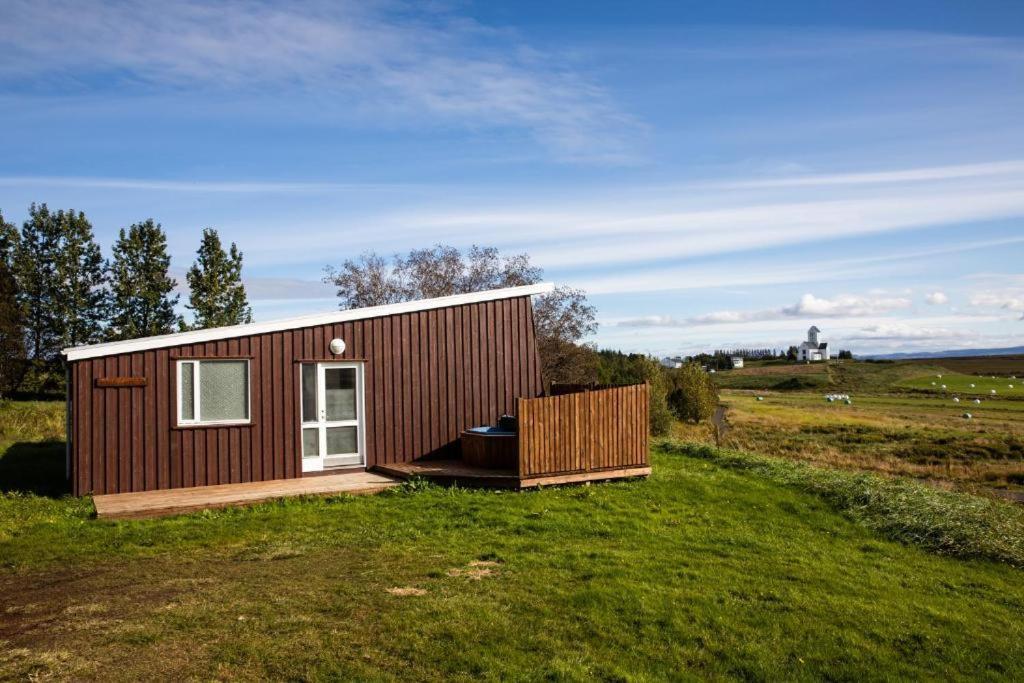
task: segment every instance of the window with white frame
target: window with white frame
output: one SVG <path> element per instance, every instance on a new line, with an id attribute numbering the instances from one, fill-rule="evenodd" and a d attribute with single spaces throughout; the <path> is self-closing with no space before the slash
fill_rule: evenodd
<path id="1" fill-rule="evenodd" d="M 177 363 L 178 383 L 178 425 L 188 425 L 249 423 L 250 414 L 249 360 L 182 360 Z"/>

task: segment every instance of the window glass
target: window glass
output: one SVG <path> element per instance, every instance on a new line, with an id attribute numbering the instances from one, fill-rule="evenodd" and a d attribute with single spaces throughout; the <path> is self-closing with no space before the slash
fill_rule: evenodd
<path id="1" fill-rule="evenodd" d="M 201 422 L 244 420 L 248 419 L 248 370 L 246 361 L 233 361 L 201 361 L 199 382 L 200 408 L 200 418 Z"/>
<path id="2" fill-rule="evenodd" d="M 302 364 L 301 370 L 302 400 L 302 422 L 313 422 L 317 421 L 316 411 L 317 395 L 317 378 L 316 380 L 317 368 L 316 364 Z"/>
<path id="3" fill-rule="evenodd" d="M 303 457 L 319 457 L 319 428 L 307 428 L 302 430 L 302 453 Z"/>
<path id="4" fill-rule="evenodd" d="M 180 415 L 180 419 L 190 421 L 195 419 L 194 410 L 194 364 L 190 363 L 182 363 L 180 367 L 181 373 L 181 379 L 180 394 L 181 398 Z"/>
<path id="5" fill-rule="evenodd" d="M 325 368 L 325 401 L 326 419 L 330 421 L 351 420 L 356 419 L 356 372 L 354 368 Z"/>
<path id="6" fill-rule="evenodd" d="M 357 427 L 346 426 L 344 427 L 330 427 L 326 429 L 326 444 L 327 448 L 326 453 L 329 457 L 331 455 L 348 454 L 358 452 L 357 439 Z"/>

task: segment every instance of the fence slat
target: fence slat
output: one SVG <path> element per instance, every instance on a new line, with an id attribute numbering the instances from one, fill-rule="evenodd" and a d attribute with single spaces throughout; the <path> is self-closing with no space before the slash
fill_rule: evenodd
<path id="1" fill-rule="evenodd" d="M 575 392 L 563 390 L 552 396 L 537 398 L 520 398 L 516 404 L 519 421 L 519 476 L 566 474 L 649 464 L 648 451 L 649 387 L 644 384 L 619 387 L 579 388 Z"/>

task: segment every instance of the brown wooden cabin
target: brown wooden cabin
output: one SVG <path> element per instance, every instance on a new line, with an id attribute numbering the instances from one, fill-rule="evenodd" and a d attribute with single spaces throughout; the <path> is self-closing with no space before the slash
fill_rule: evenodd
<path id="1" fill-rule="evenodd" d="M 68 471 L 74 494 L 109 494 L 295 478 L 348 469 L 380 469 L 421 461 L 460 463 L 460 435 L 471 426 L 495 425 L 501 416 L 529 410 L 522 401 L 541 398 L 544 392 L 535 339 L 531 296 L 551 291 L 551 285 L 541 284 L 229 327 L 218 328 L 64 349 L 69 368 Z M 607 420 L 632 419 L 628 432 L 606 428 L 584 444 L 578 424 L 562 434 L 571 453 L 555 463 L 558 448 L 517 449 L 520 464 L 512 476 L 562 475 L 595 470 L 617 473 L 629 460 L 630 476 L 646 473 L 646 431 L 635 426 L 646 417 L 646 387 L 634 389 L 632 407 L 605 406 Z M 538 404 L 531 439 L 536 443 L 557 438 L 558 417 Z"/>

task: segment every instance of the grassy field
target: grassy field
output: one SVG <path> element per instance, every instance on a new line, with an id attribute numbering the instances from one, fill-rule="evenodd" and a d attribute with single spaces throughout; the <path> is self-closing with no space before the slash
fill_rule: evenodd
<path id="1" fill-rule="evenodd" d="M 935 359 L 912 360 L 907 362 L 913 364 L 919 364 L 944 368 L 950 371 L 968 374 L 1008 377 L 1014 375 L 1019 377 L 1024 376 L 1024 355 L 1015 355 L 991 356 L 981 356 Z"/>
<path id="2" fill-rule="evenodd" d="M 942 393 L 941 385 L 946 384 L 948 393 L 956 392 L 989 395 L 991 389 L 997 389 L 997 394 L 1024 398 L 1024 382 L 1016 382 L 1015 377 L 1024 378 L 1024 356 L 990 357 L 918 360 L 893 362 L 837 361 L 807 364 L 751 361 L 742 369 L 721 371 L 715 374 L 716 384 L 724 389 L 751 389 L 792 391 L 826 389 L 872 393 L 898 393 L 910 391 L 931 391 Z"/>
<path id="3" fill-rule="evenodd" d="M 722 371 L 715 374 L 715 381 L 721 388 L 740 389 L 766 389 L 789 390 L 818 388 L 828 386 L 830 379 L 827 366 L 823 364 L 788 364 L 784 365 L 755 363 L 741 369 Z"/>
<path id="4" fill-rule="evenodd" d="M 0 493 L 10 491 L 23 491 L 46 495 L 59 495 L 68 490 L 64 477 L 65 471 L 64 446 L 65 420 L 65 407 L 63 402 L 54 401 L 44 402 L 0 401 L 0 467 Z"/>
<path id="5" fill-rule="evenodd" d="M 927 374 L 908 378 L 897 383 L 896 388 L 908 388 L 935 394 L 983 396 L 990 396 L 994 390 L 996 396 L 1012 398 L 1024 399 L 1024 381 L 999 376 L 977 376 L 946 371 Z"/>
<path id="6" fill-rule="evenodd" d="M 921 487 L 893 489 L 881 479 L 779 463 L 734 453 L 663 443 L 654 451 L 651 480 L 517 493 L 450 490 L 417 484 L 377 496 L 299 500 L 160 520 L 115 523 L 93 520 L 89 501 L 10 491 L 19 467 L 8 467 L 7 492 L 0 499 L 0 679 L 309 679 L 413 680 L 742 678 L 747 679 L 1019 678 L 1024 675 L 1024 660 L 1016 656 L 1024 631 L 1024 583 L 1015 564 L 1024 564 L 1024 521 L 1018 508 Z M 50 439 L 59 410 L 48 406 L 21 406 L 14 413 L 41 415 L 21 425 L 39 439 Z M 62 462 L 60 442 L 37 446 L 40 459 Z M 6 444 L 27 442 L 7 429 Z"/>
<path id="7" fill-rule="evenodd" d="M 962 374 L 924 363 L 850 363 L 768 367 L 760 371 L 756 366 L 745 370 L 747 390 L 723 389 L 722 402 L 729 407 L 730 428 L 724 444 L 742 450 L 835 466 L 909 476 L 976 491 L 1020 491 L 1024 483 L 1024 386 L 1013 379 Z M 824 380 L 816 390 L 777 391 L 777 379 L 789 370 L 796 379 L 810 367 Z M 679 436 L 705 442 L 714 441 L 709 427 L 679 426 Z M 851 394 L 852 405 L 823 399 L 829 391 Z M 752 380 L 759 378 L 761 383 L 750 386 Z"/>

